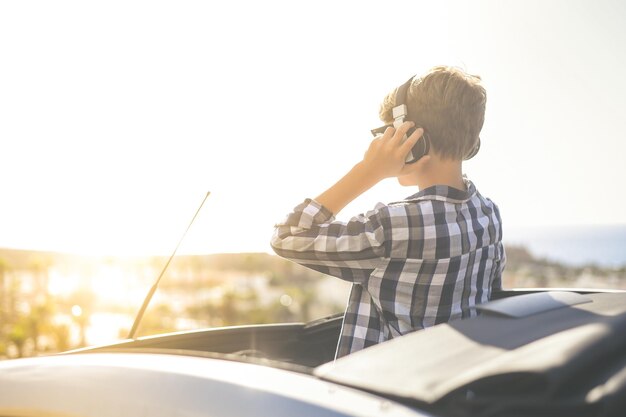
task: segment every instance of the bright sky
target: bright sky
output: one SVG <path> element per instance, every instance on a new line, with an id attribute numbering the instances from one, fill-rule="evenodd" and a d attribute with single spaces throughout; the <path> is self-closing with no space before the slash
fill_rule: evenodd
<path id="1" fill-rule="evenodd" d="M 620 0 L 446 1 L 216 1 L 121 1 L 92 2 L 80 1 L 28 1 L 0 2 L 0 246 L 100 254 L 170 254 L 207 191 L 213 192 L 180 249 L 186 253 L 268 251 L 273 224 L 304 198 L 316 196 L 346 172 L 362 156 L 370 140 L 369 129 L 378 126 L 377 107 L 386 93 L 413 75 L 439 64 L 455 65 L 482 76 L 488 92 L 488 107 L 479 156 L 466 164 L 465 171 L 483 193 L 499 203 L 506 228 L 548 224 L 626 223 L 624 216 L 626 93 L 626 3 Z M 414 192 L 387 179 L 342 211 L 340 219 L 372 208 L 376 202 L 400 199 Z"/>

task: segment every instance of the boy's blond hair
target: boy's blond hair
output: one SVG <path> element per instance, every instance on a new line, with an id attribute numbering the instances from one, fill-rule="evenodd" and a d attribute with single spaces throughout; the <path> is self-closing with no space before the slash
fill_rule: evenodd
<path id="1" fill-rule="evenodd" d="M 423 127 L 430 139 L 433 150 L 443 158 L 463 160 L 478 143 L 480 134 L 484 121 L 486 98 L 486 93 L 479 76 L 467 74 L 462 70 L 454 67 L 436 66 L 420 78 L 415 77 L 408 88 L 406 102 L 408 109 L 407 120 L 415 122 L 417 126 Z M 380 107 L 379 114 L 380 119 L 388 124 L 393 122 L 392 109 L 395 105 L 397 88 L 385 97 Z"/>

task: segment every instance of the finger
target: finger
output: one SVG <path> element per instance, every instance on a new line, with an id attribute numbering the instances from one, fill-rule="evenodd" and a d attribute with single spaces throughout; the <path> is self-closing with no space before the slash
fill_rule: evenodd
<path id="1" fill-rule="evenodd" d="M 418 128 L 409 136 L 405 142 L 401 144 L 400 149 L 401 152 L 406 155 L 417 142 L 423 135 L 423 131 L 424 132 L 422 128 Z"/>
<path id="2" fill-rule="evenodd" d="M 394 127 L 390 126 L 385 130 L 385 131 L 381 138 L 385 141 L 386 141 L 393 137 L 396 131 Z"/>
<path id="3" fill-rule="evenodd" d="M 407 121 L 400 125 L 396 131 L 393 137 L 393 142 L 396 143 L 400 143 L 405 136 L 409 129 L 411 129 L 415 124 L 411 121 Z"/>

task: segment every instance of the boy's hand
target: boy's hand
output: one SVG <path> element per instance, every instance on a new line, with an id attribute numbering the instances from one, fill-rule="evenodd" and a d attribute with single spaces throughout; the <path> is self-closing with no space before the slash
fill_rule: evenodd
<path id="1" fill-rule="evenodd" d="M 423 129 L 419 128 L 403 142 L 402 139 L 410 128 L 414 126 L 414 123 L 409 121 L 402 124 L 397 130 L 392 127 L 387 128 L 383 135 L 379 136 L 372 141 L 361 163 L 367 172 L 373 176 L 378 181 L 386 178 L 395 177 L 403 174 L 406 169 L 406 158 L 411 149 L 421 137 L 423 133 Z"/>
<path id="2" fill-rule="evenodd" d="M 319 203 L 329 209 L 332 213 L 336 214 L 357 197 L 383 179 L 406 174 L 410 169 L 419 168 L 416 164 L 423 164 L 430 158 L 427 154 L 414 164 L 408 165 L 404 162 L 409 152 L 423 133 L 423 129 L 418 129 L 403 143 L 402 139 L 408 130 L 413 126 L 413 122 L 406 122 L 397 129 L 389 127 L 383 135 L 376 138 L 372 141 L 362 161 L 356 164 L 345 176 L 315 199 Z"/>

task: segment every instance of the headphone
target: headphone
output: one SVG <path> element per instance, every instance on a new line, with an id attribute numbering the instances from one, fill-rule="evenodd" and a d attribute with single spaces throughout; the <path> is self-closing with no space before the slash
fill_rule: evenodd
<path id="1" fill-rule="evenodd" d="M 414 76 L 398 88 L 396 94 L 396 106 L 392 108 L 393 126 L 397 130 L 405 121 L 405 119 L 408 115 L 408 108 L 406 103 L 407 99 L 408 90 L 414 78 Z M 429 152 L 431 139 L 425 129 L 422 136 L 413 147 L 407 156 L 405 161 L 408 165 L 417 161 Z M 464 160 L 470 159 L 476 155 L 480 148 L 480 137 L 477 143 L 464 158 Z M 375 136 L 384 132 L 385 129 L 392 125 L 386 125 L 371 131 Z M 406 140 L 417 128 L 422 127 L 417 125 L 409 129 L 403 139 Z"/>

